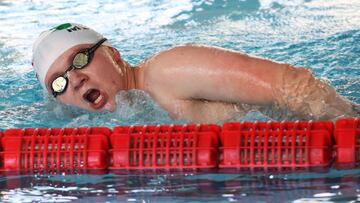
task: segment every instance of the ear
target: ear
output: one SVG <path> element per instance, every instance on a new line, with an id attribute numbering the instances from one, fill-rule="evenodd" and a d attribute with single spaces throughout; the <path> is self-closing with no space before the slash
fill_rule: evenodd
<path id="1" fill-rule="evenodd" d="M 119 51 L 115 48 L 113 47 L 109 47 L 110 50 L 113 55 L 114 60 L 117 61 L 121 61 L 121 55 Z"/>

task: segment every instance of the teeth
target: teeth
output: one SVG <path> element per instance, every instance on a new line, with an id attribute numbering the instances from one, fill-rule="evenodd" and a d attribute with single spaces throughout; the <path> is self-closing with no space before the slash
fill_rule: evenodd
<path id="1" fill-rule="evenodd" d="M 96 104 L 97 104 L 102 100 L 103 96 L 101 95 L 93 102 Z"/>

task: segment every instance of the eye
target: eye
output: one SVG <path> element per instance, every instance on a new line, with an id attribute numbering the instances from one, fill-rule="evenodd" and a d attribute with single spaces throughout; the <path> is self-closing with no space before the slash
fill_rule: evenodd
<path id="1" fill-rule="evenodd" d="M 72 65 L 76 68 L 83 68 L 86 64 L 87 66 L 88 60 L 88 55 L 85 53 L 79 52 L 81 53 L 77 53 L 74 58 L 73 61 Z"/>
<path id="2" fill-rule="evenodd" d="M 59 77 L 55 79 L 52 83 L 52 87 L 53 91 L 58 92 L 58 93 L 64 91 L 64 90 L 66 86 L 67 81 L 66 80 L 64 77 Z"/>

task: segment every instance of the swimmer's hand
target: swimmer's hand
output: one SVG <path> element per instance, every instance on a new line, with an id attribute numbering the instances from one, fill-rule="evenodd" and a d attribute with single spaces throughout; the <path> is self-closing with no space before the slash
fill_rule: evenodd
<path id="1" fill-rule="evenodd" d="M 303 68 L 298 68 L 287 66 L 283 74 L 283 80 L 274 89 L 274 94 L 277 95 L 276 102 L 280 107 L 285 107 L 296 113 L 301 119 L 322 119 L 326 120 L 335 119 L 339 117 L 353 117 L 359 114 L 360 110 L 359 106 L 338 94 L 332 86 L 326 80 L 314 77 L 310 70 Z"/>
<path id="2" fill-rule="evenodd" d="M 355 117 L 360 117 L 360 105 L 358 104 L 353 104 L 352 107 L 353 112 L 355 115 Z"/>

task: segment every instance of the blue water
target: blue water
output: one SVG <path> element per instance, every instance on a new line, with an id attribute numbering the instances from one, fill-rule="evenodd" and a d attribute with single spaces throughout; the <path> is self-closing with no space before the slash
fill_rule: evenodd
<path id="1" fill-rule="evenodd" d="M 57 104 L 43 92 L 35 77 L 31 65 L 31 45 L 40 32 L 63 22 L 78 22 L 92 27 L 105 35 L 121 52 L 124 58 L 134 65 L 155 52 L 178 44 L 192 42 L 221 46 L 301 66 L 309 67 L 317 77 L 326 77 L 340 94 L 360 104 L 360 2 L 355 0 L 340 1 L 334 0 L 240 0 L 236 1 L 214 0 L 151 1 L 141 0 L 136 1 L 126 0 L 120 1 L 110 0 L 101 2 L 64 0 L 44 1 L 18 1 L 0 1 L 0 130 L 15 127 L 60 127 L 86 125 L 108 126 L 156 123 L 182 123 L 187 122 L 182 120 L 173 121 L 144 93 L 135 91 L 118 95 L 119 107 L 115 113 L 90 113 L 77 109 Z M 268 174 L 252 174 L 217 172 L 191 172 L 133 174 L 129 175 L 111 173 L 106 175 L 79 174 L 75 175 L 62 174 L 46 175 L 14 175 L 0 178 L 1 201 L 11 202 L 52 201 L 91 201 L 158 202 L 207 201 L 237 202 L 304 202 L 308 201 L 341 202 L 356 201 L 359 194 L 360 170 L 332 170 L 323 172 Z M 134 105 L 129 105 L 120 98 L 135 95 Z M 265 119 L 261 114 L 253 113 L 241 119 Z"/>

